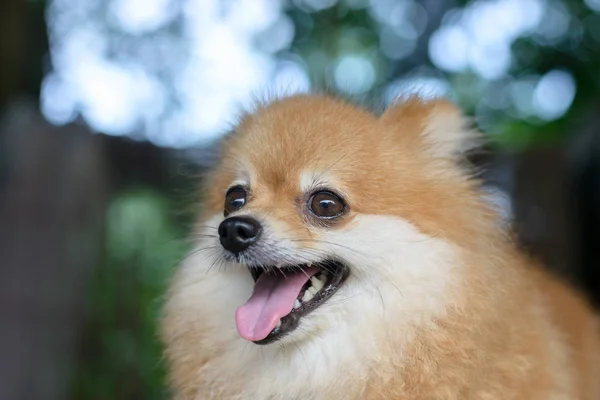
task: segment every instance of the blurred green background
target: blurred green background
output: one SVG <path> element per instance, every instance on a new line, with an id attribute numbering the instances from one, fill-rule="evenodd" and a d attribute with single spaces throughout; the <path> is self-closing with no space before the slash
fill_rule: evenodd
<path id="1" fill-rule="evenodd" d="M 521 244 L 586 291 L 596 302 L 600 295 L 599 250 L 600 192 L 600 0 L 286 0 L 3 0 L 0 7 L 0 311 L 3 320 L 0 330 L 0 399 L 168 399 L 156 322 L 167 280 L 190 244 L 186 239 L 198 210 L 197 175 L 211 166 L 218 141 L 255 97 L 325 88 L 379 110 L 402 95 L 447 96 L 457 102 L 493 141 L 473 162 L 487 169 L 482 175 L 491 200 L 498 205 L 507 223 L 514 223 Z"/>

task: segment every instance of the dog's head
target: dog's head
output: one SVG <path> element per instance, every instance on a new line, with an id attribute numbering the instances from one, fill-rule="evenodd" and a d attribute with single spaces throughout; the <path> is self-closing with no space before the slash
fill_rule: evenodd
<path id="1" fill-rule="evenodd" d="M 180 271 L 170 294 L 167 342 L 177 340 L 173 331 L 197 341 L 194 345 L 215 347 L 214 342 L 296 345 L 326 337 L 382 335 L 390 325 L 390 317 L 405 324 L 443 311 L 449 291 L 461 276 L 456 270 L 461 250 L 481 246 L 483 226 L 488 226 L 490 216 L 460 161 L 476 140 L 459 111 L 445 100 L 426 102 L 414 99 L 397 104 L 378 116 L 330 97 L 296 96 L 271 103 L 246 116 L 226 141 L 221 161 L 206 180 L 206 202 L 197 234 L 197 246 Z"/>

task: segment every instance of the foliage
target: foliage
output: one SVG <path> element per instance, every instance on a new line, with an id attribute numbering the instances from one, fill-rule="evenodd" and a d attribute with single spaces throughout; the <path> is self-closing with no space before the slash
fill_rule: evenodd
<path id="1" fill-rule="evenodd" d="M 471 68 L 447 70 L 437 65 L 432 55 L 431 38 L 443 27 L 461 27 L 460 16 L 474 16 L 482 4 L 519 3 L 508 1 L 461 1 L 459 7 L 452 1 L 428 2 L 346 1 L 332 2 L 336 6 L 317 9 L 306 7 L 290 7 L 287 11 L 297 30 L 290 50 L 283 55 L 299 56 L 306 65 L 312 81 L 320 87 L 325 86 L 340 90 L 335 81 L 334 70 L 340 59 L 347 55 L 357 54 L 369 60 L 376 70 L 376 78 L 371 88 L 365 93 L 358 93 L 358 98 L 386 98 L 395 81 L 417 85 L 419 80 L 432 80 L 447 87 L 442 93 L 454 98 L 474 118 L 480 129 L 494 135 L 496 145 L 506 148 L 520 148 L 562 141 L 574 131 L 583 115 L 598 106 L 600 86 L 600 10 L 592 8 L 582 1 L 522 1 L 541 10 L 540 19 L 530 29 L 524 29 L 509 40 L 511 62 L 505 73 L 490 78 Z M 542 77 L 550 71 L 564 71 L 572 76 L 575 83 L 575 96 L 566 112 L 556 118 L 540 118 L 535 112 L 534 92 Z M 390 54 L 385 45 L 389 40 L 387 32 L 396 28 L 394 21 L 399 24 L 412 24 L 419 31 L 412 37 L 392 34 L 396 48 L 408 47 L 414 49 L 400 55 Z M 412 9 L 425 10 L 419 4 L 428 4 L 429 27 L 419 30 Z M 411 5 L 400 23 L 400 17 L 387 17 L 403 4 Z M 380 7 L 350 7 L 355 4 L 381 4 Z M 525 17 L 514 15 L 515 24 Z M 492 49 L 496 44 L 492 41 L 486 44 Z M 598 8 L 600 2 L 588 0 Z M 470 36 L 469 41 L 484 41 Z M 411 88 L 402 85 L 402 91 Z M 444 17 L 435 20 L 436 14 Z"/>
<path id="2" fill-rule="evenodd" d="M 106 258 L 97 272 L 89 291 L 88 312 L 80 350 L 81 357 L 78 363 L 73 381 L 72 398 L 89 400 L 122 399 L 161 399 L 166 397 L 161 347 L 156 335 L 156 326 L 160 302 L 173 266 L 181 258 L 185 249 L 181 238 L 181 230 L 169 219 L 171 203 L 162 196 L 152 191 L 139 189 L 120 194 L 114 199 L 108 210 L 107 227 Z"/>

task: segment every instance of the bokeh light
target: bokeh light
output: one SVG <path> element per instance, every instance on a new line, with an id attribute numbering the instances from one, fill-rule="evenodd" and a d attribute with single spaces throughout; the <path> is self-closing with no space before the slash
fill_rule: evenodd
<path id="1" fill-rule="evenodd" d="M 302 63 L 274 58 L 274 53 L 288 47 L 294 35 L 293 27 L 278 3 L 267 0 L 240 1 L 227 5 L 217 0 L 195 1 L 183 3 L 172 0 L 110 0 L 107 8 L 97 1 L 53 0 L 48 7 L 49 30 L 51 37 L 52 72 L 45 78 L 41 98 L 41 107 L 48 120 L 57 124 L 66 124 L 80 114 L 93 129 L 112 135 L 142 135 L 155 144 L 170 147 L 186 147 L 209 142 L 223 133 L 250 99 L 259 92 L 288 92 L 292 90 L 307 90 L 310 84 Z M 262 40 L 263 46 L 254 45 L 266 31 L 277 40 Z M 181 25 L 177 29 L 171 28 L 175 20 Z"/>
<path id="2" fill-rule="evenodd" d="M 476 113 L 475 118 L 493 131 L 505 119 L 520 119 L 535 123 L 559 119 L 567 113 L 577 93 L 573 77 L 564 67 L 541 76 L 515 74 L 532 55 L 523 51 L 515 53 L 515 43 L 526 38 L 544 47 L 578 38 L 576 25 L 565 3 L 555 0 L 476 0 L 444 12 L 440 25 L 431 30 L 430 10 L 416 0 L 295 0 L 290 4 L 265 0 L 243 0 L 232 2 L 213 0 L 183 2 L 176 0 L 109 0 L 105 4 L 99 1 L 51 0 L 48 9 L 52 68 L 42 84 L 41 108 L 47 119 L 54 124 L 66 124 L 81 116 L 94 130 L 111 135 L 127 135 L 148 140 L 160 146 L 180 148 L 207 145 L 226 132 L 244 109 L 251 107 L 255 98 L 300 92 L 325 87 L 356 96 L 382 95 L 386 101 L 411 93 L 433 96 L 449 96 Z M 348 10 L 365 11 L 365 25 L 344 28 L 315 42 L 315 16 L 319 14 L 346 15 Z M 405 69 L 402 75 L 389 80 L 391 62 Z M 422 40 L 426 41 L 426 60 L 418 55 Z M 596 0 L 586 0 L 587 7 L 598 9 Z"/>

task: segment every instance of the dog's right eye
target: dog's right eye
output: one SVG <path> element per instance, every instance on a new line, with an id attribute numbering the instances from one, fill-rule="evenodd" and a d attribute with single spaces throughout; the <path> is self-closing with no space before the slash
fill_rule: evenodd
<path id="1" fill-rule="evenodd" d="M 247 191 L 244 187 L 236 186 L 229 189 L 226 194 L 225 198 L 224 211 L 225 216 L 229 215 L 229 214 L 242 208 L 246 204 L 248 195 Z"/>

